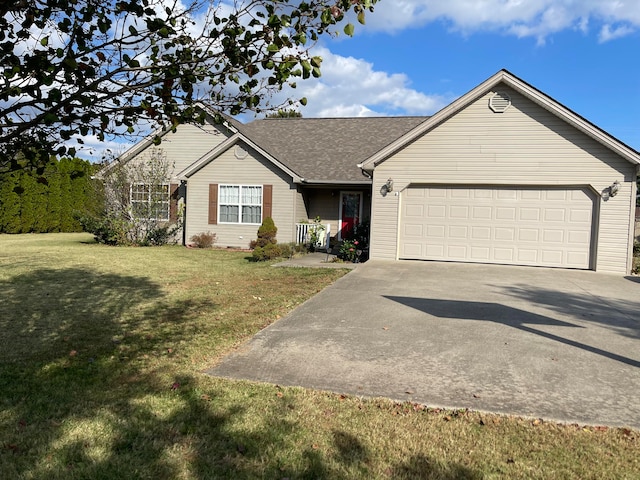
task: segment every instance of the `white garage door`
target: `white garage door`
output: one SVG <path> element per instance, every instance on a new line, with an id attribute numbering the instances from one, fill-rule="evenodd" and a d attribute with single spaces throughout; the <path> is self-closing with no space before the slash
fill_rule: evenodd
<path id="1" fill-rule="evenodd" d="M 445 187 L 410 187 L 402 193 L 400 248 L 400 258 L 544 266 L 586 269 L 590 269 L 590 258 L 594 200 L 585 189 L 539 189 L 498 187 L 474 188 L 463 186 Z"/>

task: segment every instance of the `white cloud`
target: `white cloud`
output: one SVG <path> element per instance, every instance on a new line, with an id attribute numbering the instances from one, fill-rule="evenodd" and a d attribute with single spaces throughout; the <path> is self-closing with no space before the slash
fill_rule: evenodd
<path id="1" fill-rule="evenodd" d="M 599 41 L 602 43 L 629 35 L 633 33 L 635 29 L 627 25 L 621 25 L 616 27 L 606 24 L 602 28 L 599 34 Z"/>
<path id="2" fill-rule="evenodd" d="M 361 59 L 336 55 L 325 48 L 318 48 L 313 52 L 323 58 L 321 78 L 299 81 L 296 89 L 285 89 L 280 96 L 274 98 L 272 103 L 282 102 L 288 97 L 296 98 L 307 97 L 308 105 L 301 110 L 305 117 L 334 117 L 390 115 L 430 115 L 449 103 L 453 97 L 446 97 L 439 95 L 427 95 L 411 88 L 409 79 L 406 75 L 397 73 L 393 74 L 375 70 L 373 64 Z"/>
<path id="3" fill-rule="evenodd" d="M 375 13 L 367 18 L 368 29 L 392 32 L 414 27 L 421 27 L 431 22 L 440 21 L 445 22 L 451 29 L 467 35 L 479 31 L 497 31 L 521 37 L 535 37 L 539 43 L 544 43 L 546 37 L 554 33 L 568 29 L 577 29 L 585 33 L 592 24 L 605 25 L 600 33 L 600 41 L 607 41 L 637 31 L 640 27 L 640 2 L 635 0 L 448 0 L 383 0 L 375 6 Z M 621 24 L 624 26 L 610 27 Z"/>

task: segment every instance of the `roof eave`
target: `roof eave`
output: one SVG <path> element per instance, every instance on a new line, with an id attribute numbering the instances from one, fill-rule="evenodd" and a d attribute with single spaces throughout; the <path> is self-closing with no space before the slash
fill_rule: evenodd
<path id="1" fill-rule="evenodd" d="M 310 179 L 302 178 L 300 183 L 304 185 L 342 185 L 365 186 L 370 186 L 373 182 L 370 180 L 324 180 Z"/>

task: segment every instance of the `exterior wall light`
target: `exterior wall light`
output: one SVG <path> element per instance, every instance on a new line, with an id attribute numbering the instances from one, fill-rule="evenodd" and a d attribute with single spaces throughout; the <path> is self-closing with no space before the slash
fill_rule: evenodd
<path id="1" fill-rule="evenodd" d="M 381 186 L 380 192 L 383 197 L 385 197 L 389 192 L 393 191 L 393 181 L 392 179 L 388 179 L 386 183 Z"/>
<path id="2" fill-rule="evenodd" d="M 618 192 L 620 188 L 620 182 L 617 180 L 613 182 L 613 183 L 609 188 L 609 195 L 610 197 L 614 197 Z"/>

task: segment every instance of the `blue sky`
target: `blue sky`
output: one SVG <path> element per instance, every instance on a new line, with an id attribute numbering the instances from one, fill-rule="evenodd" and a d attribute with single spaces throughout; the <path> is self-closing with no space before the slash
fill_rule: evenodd
<path id="1" fill-rule="evenodd" d="M 298 89 L 285 93 L 308 98 L 309 104 L 301 109 L 305 117 L 380 115 L 430 115 L 477 85 L 501 69 L 505 68 L 634 148 L 640 151 L 640 1 L 635 0 L 455 0 L 381 0 L 364 27 L 358 25 L 353 39 L 342 35 L 334 39 L 323 39 L 315 48 L 324 59 L 322 79 L 298 83 Z"/>
<path id="2" fill-rule="evenodd" d="M 640 151 L 640 0 L 379 0 L 364 27 L 356 23 L 355 37 L 323 37 L 310 54 L 323 56 L 321 79 L 298 80 L 296 89 L 286 89 L 271 100 L 274 105 L 292 98 L 307 97 L 308 105 L 300 108 L 304 117 L 333 117 L 399 115 L 431 115 L 482 82 L 501 69 L 505 68 L 635 149 Z M 119 154 L 126 148 L 115 141 L 100 145 L 88 140 L 88 145 L 95 147 L 93 158 L 98 159 L 106 145 Z M 238 119 L 247 122 L 254 118 L 252 114 L 243 114 Z"/>

